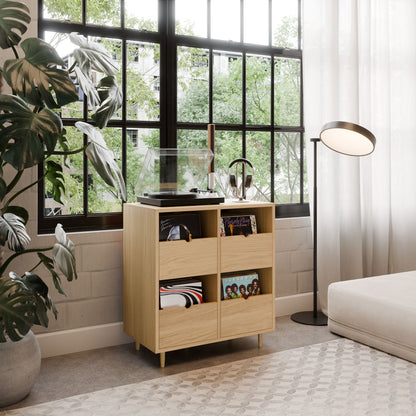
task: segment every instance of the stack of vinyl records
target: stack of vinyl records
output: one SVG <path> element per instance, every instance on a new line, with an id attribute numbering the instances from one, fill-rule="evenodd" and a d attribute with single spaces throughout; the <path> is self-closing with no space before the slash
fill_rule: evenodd
<path id="1" fill-rule="evenodd" d="M 160 308 L 165 309 L 171 307 L 184 307 L 188 308 L 193 305 L 203 303 L 203 294 L 202 281 L 195 279 L 178 279 L 174 280 L 166 281 L 161 282 L 160 291 Z"/>

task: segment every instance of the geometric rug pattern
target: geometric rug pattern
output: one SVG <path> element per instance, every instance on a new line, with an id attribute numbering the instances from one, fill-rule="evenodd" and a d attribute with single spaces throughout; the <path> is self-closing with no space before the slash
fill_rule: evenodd
<path id="1" fill-rule="evenodd" d="M 386 416 L 416 415 L 416 365 L 344 338 L 336 340 L 192 371 L 77 396 L 25 408 L 1 412 L 1 416 L 130 416 L 134 415 L 153 416 L 210 416 L 227 415 L 250 416 L 302 416 L 306 415 L 321 416 L 359 416 L 363 415 Z"/>

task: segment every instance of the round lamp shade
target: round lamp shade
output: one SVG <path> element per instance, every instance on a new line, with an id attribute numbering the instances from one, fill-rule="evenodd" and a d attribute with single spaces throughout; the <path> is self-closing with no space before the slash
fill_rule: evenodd
<path id="1" fill-rule="evenodd" d="M 346 155 L 357 156 L 364 156 L 373 152 L 376 144 L 376 138 L 371 132 L 359 125 L 348 122 L 337 121 L 327 123 L 324 125 L 320 135 L 320 139 L 326 146 L 335 151 Z"/>

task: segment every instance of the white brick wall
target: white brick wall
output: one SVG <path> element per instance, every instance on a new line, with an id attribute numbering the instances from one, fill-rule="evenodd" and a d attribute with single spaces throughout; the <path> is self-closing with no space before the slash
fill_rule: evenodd
<path id="1" fill-rule="evenodd" d="M 79 328 L 122 321 L 122 230 L 109 231 L 67 234 L 76 246 L 76 253 L 78 280 L 71 282 L 63 282 L 63 288 L 68 297 L 61 297 L 54 288 L 51 294 L 60 312 L 58 319 L 59 323 L 51 317 L 50 329 L 36 328 L 35 332 L 40 333 L 58 330 Z M 45 238 L 50 240 L 51 236 L 37 236 L 35 241 L 39 246 Z M 47 277 L 46 281 L 51 282 L 51 278 Z M 42 276 L 48 276 L 46 271 Z"/>
<path id="2" fill-rule="evenodd" d="M 289 296 L 312 291 L 313 269 L 313 250 L 311 226 L 309 217 L 302 217 L 298 218 L 277 219 L 275 224 L 276 242 L 275 263 L 276 277 L 276 293 L 277 297 Z"/>
<path id="3" fill-rule="evenodd" d="M 35 332 L 40 333 L 68 329 L 73 329 L 122 321 L 122 230 L 82 233 L 73 233 L 68 235 L 76 243 L 77 254 L 78 280 L 70 283 L 64 283 L 64 289 L 68 296 L 63 298 L 53 288 L 51 294 L 57 305 L 59 312 L 58 322 L 51 317 L 50 329 L 37 328 Z M 312 247 L 311 230 L 309 218 L 276 219 L 276 287 L 277 297 L 284 297 L 312 291 Z M 33 243 L 38 245 L 45 241 L 50 244 L 51 236 L 37 236 Z M 23 265 L 31 263 L 26 260 Z M 41 276 L 47 276 L 46 272 Z"/>

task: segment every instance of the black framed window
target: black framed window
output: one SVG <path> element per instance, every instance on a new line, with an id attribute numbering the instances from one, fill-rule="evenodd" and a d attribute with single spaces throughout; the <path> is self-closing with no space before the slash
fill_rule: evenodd
<path id="1" fill-rule="evenodd" d="M 127 184 L 129 202 L 135 201 L 135 187 L 147 147 L 207 148 L 207 123 L 216 125 L 216 165 L 218 189 L 226 191 L 227 165 L 236 157 L 247 157 L 256 167 L 255 188 L 256 198 L 276 202 L 278 216 L 293 216 L 309 214 L 305 188 L 306 179 L 304 157 L 302 87 L 302 65 L 300 0 L 102 0 L 39 0 L 39 35 L 56 46 L 59 54 L 71 65 L 71 49 L 67 40 L 69 33 L 77 32 L 103 45 L 120 68 L 118 79 L 124 97 L 122 108 L 101 132 L 120 165 Z M 122 205 L 94 172 L 86 159 L 78 155 L 67 161 L 66 179 L 67 197 L 62 206 L 53 201 L 45 184 L 39 187 L 39 232 L 53 231 L 56 222 L 61 222 L 67 231 L 120 228 L 122 224 Z M 73 127 L 77 120 L 91 122 L 91 112 L 80 88 L 79 101 L 62 111 L 63 120 L 70 146 L 77 146 L 86 139 Z"/>

